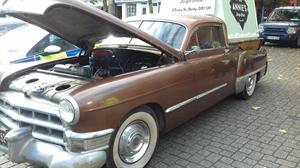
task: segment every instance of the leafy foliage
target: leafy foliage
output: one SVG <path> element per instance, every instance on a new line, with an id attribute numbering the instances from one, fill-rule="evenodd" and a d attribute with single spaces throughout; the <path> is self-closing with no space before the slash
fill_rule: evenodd
<path id="1" fill-rule="evenodd" d="M 89 3 L 95 4 L 99 1 L 97 0 L 88 0 L 91 2 Z"/>
<path id="2" fill-rule="evenodd" d="M 277 4 L 277 6 L 289 6 L 290 5 L 289 0 L 275 0 L 275 1 Z"/>

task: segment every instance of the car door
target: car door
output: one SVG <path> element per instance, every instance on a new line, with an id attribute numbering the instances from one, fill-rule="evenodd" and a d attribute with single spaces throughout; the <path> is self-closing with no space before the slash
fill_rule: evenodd
<path id="1" fill-rule="evenodd" d="M 194 83 L 196 92 L 194 96 L 197 98 L 197 103 L 202 107 L 207 107 L 213 104 L 227 96 L 233 93 L 234 88 L 235 70 L 234 61 L 226 51 L 226 46 L 223 27 L 224 26 L 216 24 L 214 25 L 203 25 L 196 28 L 190 38 L 190 41 L 186 51 L 187 55 L 187 62 L 194 66 Z"/>

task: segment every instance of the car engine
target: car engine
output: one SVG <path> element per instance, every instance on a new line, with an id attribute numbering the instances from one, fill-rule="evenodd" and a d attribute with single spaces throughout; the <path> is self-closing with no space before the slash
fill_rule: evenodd
<path id="1" fill-rule="evenodd" d="M 58 64 L 53 67 L 53 72 L 64 73 L 84 77 L 96 79 L 100 79 L 112 76 L 114 76 L 129 72 L 150 68 L 161 64 L 160 57 L 159 55 L 149 53 L 145 54 L 146 53 L 133 52 L 129 50 L 117 50 L 113 52 L 112 50 L 98 49 L 100 50 L 94 50 L 89 57 L 88 64 L 86 65 L 78 63 L 79 64 Z"/>

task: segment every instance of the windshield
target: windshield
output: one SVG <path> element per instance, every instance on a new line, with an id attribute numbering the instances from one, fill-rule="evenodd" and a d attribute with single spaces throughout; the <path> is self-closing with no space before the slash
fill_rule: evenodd
<path id="1" fill-rule="evenodd" d="M 299 22 L 300 20 L 300 10 L 298 9 L 276 9 L 271 15 L 269 18 L 269 21 L 294 21 Z"/>
<path id="2" fill-rule="evenodd" d="M 34 61 L 42 60 L 46 61 L 74 56 L 78 55 L 80 51 L 77 47 L 63 39 L 56 36 L 36 26 L 30 24 L 24 23 L 24 25 L 7 32 L 0 37 L 0 62 L 11 63 L 20 63 Z M 53 53 L 49 55 L 43 56 L 44 50 L 50 46 L 58 46 L 61 52 L 58 54 Z"/>
<path id="3" fill-rule="evenodd" d="M 128 23 L 138 28 L 152 36 L 168 44 L 174 48 L 179 49 L 180 49 L 185 35 L 186 31 L 185 27 L 179 24 L 175 23 L 160 21 L 143 21 L 140 25 L 136 23 L 138 22 L 136 21 L 130 21 Z"/>
<path id="4" fill-rule="evenodd" d="M 11 30 L 21 26 L 25 23 L 10 23 L 12 24 L 8 24 L 0 25 L 0 36 Z"/>
<path id="5" fill-rule="evenodd" d="M 27 53 L 33 46 L 35 44 L 48 34 L 49 33 L 35 26 L 29 25 L 25 25 L 8 32 L 0 37 L 0 47 L 1 45 L 0 52 L 0 62 L 9 62 L 18 59 L 25 58 L 27 54 Z"/>

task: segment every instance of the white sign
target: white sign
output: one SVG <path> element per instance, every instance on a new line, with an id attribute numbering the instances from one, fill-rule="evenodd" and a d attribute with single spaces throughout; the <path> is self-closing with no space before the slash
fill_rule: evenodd
<path id="1" fill-rule="evenodd" d="M 233 43 L 236 42 L 253 39 L 257 39 L 258 37 L 257 21 L 256 17 L 255 0 L 162 0 L 161 5 L 160 14 L 166 14 L 168 15 L 173 14 L 196 15 L 214 15 L 222 19 L 226 23 L 227 27 L 229 41 Z"/>
<path id="2" fill-rule="evenodd" d="M 114 0 L 114 3 L 140 3 L 141 2 L 146 3 L 149 1 L 147 0 Z M 161 2 L 161 0 L 152 0 L 152 3 L 156 3 Z"/>
<path id="3" fill-rule="evenodd" d="M 215 12 L 215 0 L 162 0 L 160 12 L 162 14 L 176 14 L 195 15 L 214 14 Z"/>

